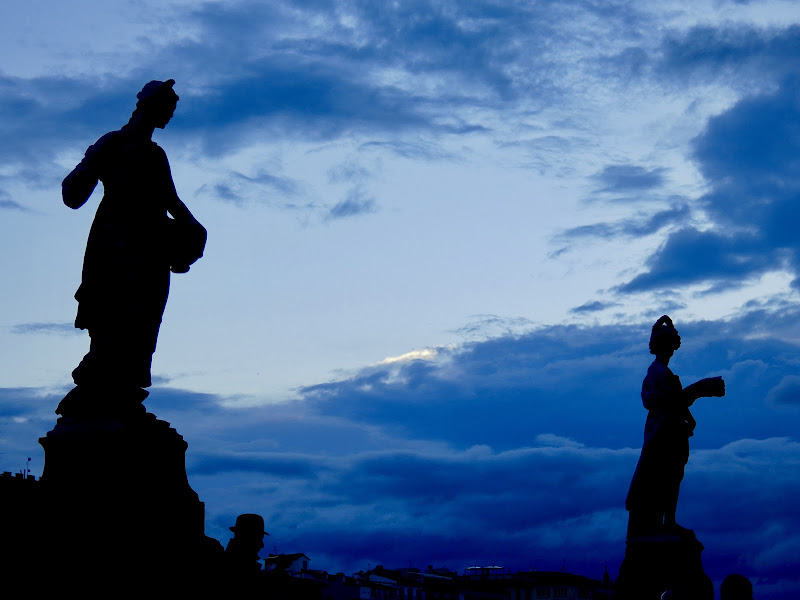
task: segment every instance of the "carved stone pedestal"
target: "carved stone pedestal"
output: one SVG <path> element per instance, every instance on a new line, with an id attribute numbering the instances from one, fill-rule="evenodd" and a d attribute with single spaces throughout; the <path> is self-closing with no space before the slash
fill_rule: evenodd
<path id="1" fill-rule="evenodd" d="M 701 560 L 703 546 L 689 530 L 685 535 L 654 535 L 627 539 L 626 553 L 616 583 L 615 600 L 659 600 L 666 590 L 673 590 L 678 598 L 692 600 L 713 600 L 713 585 L 709 577 L 704 572 Z"/>
<path id="2" fill-rule="evenodd" d="M 58 588 L 92 592 L 123 593 L 132 589 L 149 589 L 158 581 L 160 589 L 165 581 L 177 589 L 187 585 L 195 586 L 200 579 L 218 571 L 214 566 L 221 561 L 221 545 L 204 535 L 204 506 L 188 482 L 185 469 L 185 454 L 188 444 L 169 424 L 148 413 L 128 420 L 91 420 L 60 418 L 53 430 L 39 440 L 45 451 L 45 466 L 41 481 L 44 518 L 40 521 L 47 547 L 41 549 L 51 562 L 47 569 L 56 575 Z"/>

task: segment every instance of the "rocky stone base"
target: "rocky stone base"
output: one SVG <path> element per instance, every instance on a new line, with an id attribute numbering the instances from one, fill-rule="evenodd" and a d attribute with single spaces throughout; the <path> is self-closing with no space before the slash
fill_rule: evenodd
<path id="1" fill-rule="evenodd" d="M 204 506 L 188 483 L 185 467 L 185 452 L 188 445 L 171 425 L 147 412 L 128 419 L 85 419 L 61 417 L 53 430 L 39 440 L 45 451 L 45 466 L 41 481 L 41 518 L 38 523 L 43 558 L 47 556 L 48 566 L 57 587 L 89 592 L 113 594 L 146 588 L 155 582 L 170 582 L 178 593 L 184 582 L 203 585 L 206 574 L 218 573 L 222 558 L 222 545 L 204 535 Z"/>
<path id="2" fill-rule="evenodd" d="M 691 600 L 714 600 L 713 585 L 710 579 L 704 572 L 701 559 L 703 547 L 692 532 L 687 530 L 684 535 L 653 535 L 627 539 L 626 553 L 616 583 L 615 600 L 659 600 L 665 591 L 671 590 L 676 598 Z"/>

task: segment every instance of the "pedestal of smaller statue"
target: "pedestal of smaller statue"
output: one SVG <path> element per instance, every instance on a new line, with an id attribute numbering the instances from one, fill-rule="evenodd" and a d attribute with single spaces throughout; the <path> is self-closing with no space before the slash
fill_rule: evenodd
<path id="1" fill-rule="evenodd" d="M 687 530 L 681 535 L 653 535 L 627 538 L 626 551 L 616 583 L 615 600 L 659 600 L 665 591 L 672 590 L 676 597 L 692 600 L 714 600 L 713 584 L 702 568 L 701 554 L 704 548 L 691 531 Z"/>
<path id="2" fill-rule="evenodd" d="M 188 482 L 185 467 L 185 453 L 188 445 L 171 425 L 143 411 L 135 417 L 94 419 L 61 417 L 53 430 L 39 440 L 45 451 L 45 468 L 41 479 L 47 556 L 53 557 L 51 566 L 60 581 L 59 588 L 82 590 L 88 584 L 121 592 L 162 580 L 195 582 L 204 565 L 214 561 L 215 541 L 204 536 L 204 506 Z"/>

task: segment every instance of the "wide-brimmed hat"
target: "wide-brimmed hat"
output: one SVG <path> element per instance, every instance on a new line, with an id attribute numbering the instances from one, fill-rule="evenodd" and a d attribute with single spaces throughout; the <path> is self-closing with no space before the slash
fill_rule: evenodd
<path id="1" fill-rule="evenodd" d="M 269 535 L 264 529 L 265 527 L 264 518 L 257 514 L 247 513 L 237 516 L 235 525 L 229 528 L 233 533 L 256 533 L 260 535 Z"/>

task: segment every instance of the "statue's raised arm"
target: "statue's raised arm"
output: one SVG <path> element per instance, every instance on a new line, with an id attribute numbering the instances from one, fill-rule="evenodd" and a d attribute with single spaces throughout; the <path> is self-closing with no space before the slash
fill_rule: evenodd
<path id="1" fill-rule="evenodd" d="M 150 367 L 170 286 L 170 271 L 183 274 L 204 252 L 207 232 L 177 195 L 166 154 L 152 139 L 153 130 L 166 127 L 173 115 L 178 101 L 173 80 L 148 82 L 139 93 L 136 108 L 127 124 L 119 130 L 105 134 L 87 150 L 84 158 L 62 182 L 63 202 L 75 210 L 86 203 L 99 181 L 103 183 L 104 195 L 96 212 L 87 243 L 80 286 L 75 295 L 78 305 L 75 327 L 89 330 L 91 341 L 90 350 L 72 374 L 76 387 L 61 402 L 56 412 L 66 417 L 99 418 L 136 415 L 143 412 L 142 402 L 151 383 Z"/>

